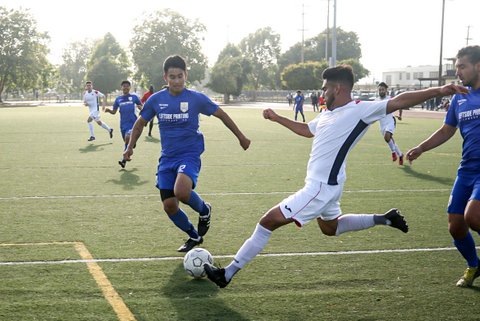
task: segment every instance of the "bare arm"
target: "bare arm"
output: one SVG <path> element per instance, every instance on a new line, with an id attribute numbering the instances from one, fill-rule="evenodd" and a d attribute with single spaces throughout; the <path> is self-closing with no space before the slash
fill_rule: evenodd
<path id="1" fill-rule="evenodd" d="M 468 93 L 468 89 L 462 86 L 452 84 L 448 84 L 441 87 L 432 87 L 427 89 L 414 91 L 404 92 L 396 96 L 388 101 L 387 105 L 387 109 L 386 113 L 388 114 L 400 109 L 405 109 L 414 106 L 434 97 L 441 96 L 447 96 L 452 95 L 458 93 Z"/>
<path id="2" fill-rule="evenodd" d="M 230 117 L 227 113 L 220 108 L 218 108 L 213 115 L 221 120 L 227 128 L 229 128 L 232 133 L 238 138 L 240 144 L 245 151 L 249 148 L 251 142 L 240 130 L 235 123 Z"/>
<path id="3" fill-rule="evenodd" d="M 116 114 L 118 109 L 114 109 L 106 108 L 105 107 L 104 112 L 109 113 L 114 115 Z"/>
<path id="4" fill-rule="evenodd" d="M 307 123 L 300 123 L 279 115 L 271 109 L 264 109 L 263 114 L 264 118 L 278 123 L 289 129 L 293 132 L 301 136 L 305 137 L 310 138 L 314 136 L 310 130 Z"/>
<path id="5" fill-rule="evenodd" d="M 133 148 L 141 135 L 143 129 L 148 122 L 143 118 L 139 116 L 136 121 L 132 129 L 132 131 L 130 135 L 129 143 L 126 149 L 123 154 L 125 160 L 129 161 L 130 159 L 131 161 L 131 157 L 133 154 Z"/>
<path id="6" fill-rule="evenodd" d="M 436 131 L 428 138 L 417 146 L 409 150 L 406 154 L 406 156 L 410 163 L 414 160 L 418 158 L 422 153 L 435 148 L 450 139 L 456 132 L 456 127 L 445 124 Z"/>

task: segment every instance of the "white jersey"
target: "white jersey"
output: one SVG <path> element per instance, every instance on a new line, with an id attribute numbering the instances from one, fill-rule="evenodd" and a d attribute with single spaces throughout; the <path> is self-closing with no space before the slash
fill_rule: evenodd
<path id="1" fill-rule="evenodd" d="M 328 110 L 319 114 L 316 118 L 308 123 L 309 128 L 314 136 L 305 181 L 306 185 L 313 184 L 326 183 L 329 185 L 337 185 L 342 183 L 346 180 L 345 165 L 345 161 L 349 152 L 356 144 L 365 133 L 369 125 L 385 116 L 388 100 L 381 101 L 352 101 L 347 104 L 332 111 Z"/>
<path id="2" fill-rule="evenodd" d="M 83 98 L 84 102 L 88 105 L 90 112 L 91 113 L 99 110 L 100 99 L 101 99 L 106 96 L 105 95 L 99 91 L 94 89 L 90 92 L 86 91 Z"/>
<path id="3" fill-rule="evenodd" d="M 393 134 L 395 129 L 395 121 L 393 113 L 389 113 L 391 114 L 386 114 L 385 117 L 381 118 L 379 121 L 380 129 L 380 131 L 383 135 L 387 131 Z M 386 96 L 383 98 L 378 97 L 376 100 L 377 101 L 387 100 L 387 101 L 391 98 Z"/>

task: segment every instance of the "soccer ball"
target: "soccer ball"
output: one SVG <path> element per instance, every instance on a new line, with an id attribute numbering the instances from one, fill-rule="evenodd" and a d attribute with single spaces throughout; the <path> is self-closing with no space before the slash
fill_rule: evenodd
<path id="1" fill-rule="evenodd" d="M 184 258 L 183 263 L 185 271 L 191 276 L 196 279 L 204 278 L 206 275 L 203 265 L 206 263 L 213 264 L 214 260 L 210 252 L 205 249 L 201 248 L 195 248 L 186 253 Z"/>

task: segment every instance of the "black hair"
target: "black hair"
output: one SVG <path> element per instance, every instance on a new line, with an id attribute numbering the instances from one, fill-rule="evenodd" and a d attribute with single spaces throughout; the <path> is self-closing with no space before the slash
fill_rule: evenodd
<path id="1" fill-rule="evenodd" d="M 154 86 L 152 85 L 150 85 L 149 90 L 152 94 L 154 91 Z"/>
<path id="2" fill-rule="evenodd" d="M 340 65 L 333 67 L 328 68 L 323 71 L 322 76 L 323 79 L 328 81 L 335 82 L 339 82 L 344 84 L 348 86 L 351 90 L 353 87 L 354 82 L 354 78 L 353 71 L 351 66 L 346 64 L 344 65 Z"/>
<path id="3" fill-rule="evenodd" d="M 463 48 L 458 51 L 457 55 L 457 59 L 462 58 L 460 57 L 468 56 L 468 59 L 470 63 L 475 64 L 479 62 L 480 62 L 480 46 L 476 45 L 474 46 L 468 46 Z"/>
<path id="4" fill-rule="evenodd" d="M 130 87 L 131 85 L 130 81 L 126 80 L 124 80 L 121 82 L 121 86 L 125 85 L 123 84 L 128 84 Z"/>
<path id="5" fill-rule="evenodd" d="M 184 58 L 178 55 L 171 55 L 165 59 L 163 66 L 164 72 L 166 74 L 170 68 L 178 68 L 184 71 L 186 71 L 186 63 Z"/>

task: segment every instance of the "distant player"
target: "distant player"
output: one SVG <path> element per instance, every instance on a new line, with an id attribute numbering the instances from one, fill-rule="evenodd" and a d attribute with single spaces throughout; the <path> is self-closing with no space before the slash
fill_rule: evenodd
<path id="1" fill-rule="evenodd" d="M 130 140 L 123 157 L 128 161 L 133 154 L 133 148 L 141 134 L 146 123 L 154 117 L 158 120 L 162 147 L 157 174 L 157 187 L 160 191 L 163 207 L 169 218 L 176 226 L 187 234 L 190 238 L 176 251 L 187 252 L 203 242 L 203 237 L 207 232 L 210 226 L 211 214 L 211 205 L 207 203 L 193 190 L 196 186 L 201 166 L 201 155 L 204 151 L 204 138 L 199 129 L 199 118 L 201 114 L 208 116 L 212 115 L 220 119 L 223 123 L 237 138 L 241 146 L 245 150 L 249 148 L 250 142 L 238 128 L 234 122 L 218 105 L 213 102 L 204 94 L 185 88 L 187 77 L 186 64 L 184 59 L 177 55 L 167 57 L 164 63 L 164 79 L 169 87 L 154 94 L 148 99 L 133 128 Z M 193 210 L 199 214 L 198 229 L 193 226 L 186 214 L 179 206 L 179 202 L 189 205 Z"/>
<path id="2" fill-rule="evenodd" d="M 407 159 L 411 162 L 426 152 L 441 145 L 453 137 L 458 128 L 463 139 L 462 149 L 462 157 L 448 203 L 447 211 L 448 215 L 448 228 L 454 244 L 467 263 L 467 267 L 463 275 L 455 285 L 462 287 L 471 287 L 475 279 L 480 276 L 480 265 L 476 247 L 470 229 L 479 233 L 480 229 L 480 46 L 469 46 L 462 49 L 457 53 L 456 68 L 456 74 L 463 84 L 470 89 L 469 93 L 456 94 L 452 99 L 444 121 L 444 124 L 427 139 L 407 152 Z"/>
<path id="3" fill-rule="evenodd" d="M 140 100 L 142 104 L 146 104 L 145 103 L 150 96 L 154 93 L 154 88 L 152 84 L 149 88 L 149 90 L 144 93 Z M 149 125 L 148 136 L 152 137 L 152 131 L 154 123 L 154 122 L 153 118 L 149 123 Z"/>
<path id="4" fill-rule="evenodd" d="M 298 113 L 300 113 L 303 119 L 303 122 L 305 122 L 305 118 L 303 110 L 304 100 L 304 96 L 300 90 L 299 91 L 298 89 L 297 94 L 294 99 L 294 106 L 295 114 L 294 118 L 296 122 Z"/>
<path id="5" fill-rule="evenodd" d="M 417 104 L 431 97 L 450 95 L 466 88 L 460 86 L 450 85 L 405 93 L 390 100 L 376 101 L 352 101 L 351 94 L 354 82 L 353 72 L 351 66 L 342 65 L 326 69 L 323 73 L 323 94 L 329 111 L 321 113 L 313 120 L 308 123 L 300 123 L 279 115 L 269 108 L 263 111 L 264 118 L 278 123 L 298 135 L 313 139 L 304 187 L 271 208 L 260 220 L 250 238 L 244 242 L 227 268 L 219 268 L 209 264 L 204 265 L 208 278 L 222 288 L 228 285 L 235 274 L 258 255 L 266 246 L 274 230 L 293 222 L 300 227 L 315 219 L 323 234 L 330 236 L 338 236 L 347 232 L 367 229 L 377 225 L 387 225 L 408 233 L 408 225 L 398 210 L 394 208 L 383 214 L 342 214 L 340 202 L 346 177 L 345 162 L 350 151 L 366 132 L 370 124 L 378 120 L 388 113 Z"/>
<path id="6" fill-rule="evenodd" d="M 135 111 L 137 106 L 140 111 L 143 105 L 137 95 L 130 93 L 131 84 L 127 79 L 121 82 L 121 87 L 123 94 L 116 98 L 112 109 L 107 108 L 103 111 L 113 114 L 116 114 L 119 109 L 120 113 L 120 126 L 122 137 L 125 143 L 123 152 L 125 151 L 127 146 L 130 139 L 131 131 L 135 122 L 137 118 Z M 122 159 L 118 162 L 121 167 L 125 169 L 126 161 L 122 156 Z"/>
<path id="7" fill-rule="evenodd" d="M 404 161 L 403 154 L 394 140 L 393 136 L 396 126 L 396 121 L 393 113 L 387 115 L 379 120 L 380 127 L 380 131 L 382 134 L 391 151 L 392 161 L 399 161 L 399 165 L 403 165 Z M 378 91 L 379 97 L 375 100 L 380 100 L 391 99 L 387 95 L 388 91 L 388 87 L 386 83 L 382 82 L 378 84 Z"/>
<path id="8" fill-rule="evenodd" d="M 87 120 L 90 132 L 90 137 L 87 141 L 91 141 L 95 140 L 95 136 L 92 121 L 94 121 L 100 126 L 109 132 L 110 138 L 113 138 L 113 128 L 110 128 L 107 124 L 100 120 L 99 105 L 99 100 L 102 99 L 102 108 L 104 111 L 106 104 L 106 98 L 104 94 L 97 90 L 93 90 L 93 85 L 91 81 L 86 81 L 86 90 L 83 99 L 84 105 L 89 107 L 89 116 Z"/>

